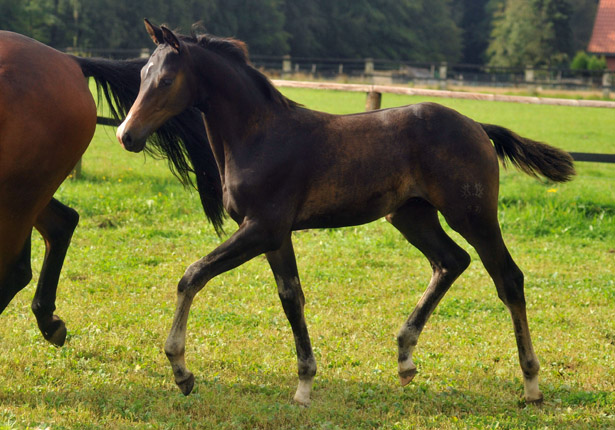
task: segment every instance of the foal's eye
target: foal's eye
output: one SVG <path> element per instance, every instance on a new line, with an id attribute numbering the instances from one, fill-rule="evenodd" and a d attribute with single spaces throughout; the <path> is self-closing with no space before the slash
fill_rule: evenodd
<path id="1" fill-rule="evenodd" d="M 171 85 L 173 82 L 173 80 L 169 78 L 164 78 L 160 80 L 160 84 L 158 84 L 162 87 L 166 87 L 171 86 Z"/>

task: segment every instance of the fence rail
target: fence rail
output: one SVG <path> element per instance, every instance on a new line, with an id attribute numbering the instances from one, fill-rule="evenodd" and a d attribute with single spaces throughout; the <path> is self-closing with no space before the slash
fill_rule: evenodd
<path id="1" fill-rule="evenodd" d="M 515 96 L 474 92 L 439 90 L 412 88 L 400 86 L 357 84 L 344 84 L 325 82 L 297 81 L 287 80 L 274 80 L 271 81 L 277 86 L 284 87 L 323 89 L 356 92 L 363 92 L 367 93 L 372 92 L 397 94 L 408 95 L 416 95 L 428 97 L 437 97 L 506 102 L 582 107 L 609 108 L 615 108 L 615 102 L 611 101 L 593 100 L 583 100 L 522 96 Z"/>
<path id="2" fill-rule="evenodd" d="M 410 95 L 418 95 L 428 97 L 437 97 L 506 102 L 566 106 L 615 109 L 615 102 L 532 97 L 516 96 L 507 96 L 492 94 L 420 89 L 403 87 L 376 85 L 344 84 L 321 82 L 313 82 L 282 80 L 272 80 L 273 84 L 279 87 L 322 89 L 365 93 L 367 97 L 366 102 L 366 110 L 380 109 L 382 93 Z M 569 152 L 575 161 L 606 163 L 615 163 L 615 154 L 586 153 L 582 152 Z M 110 118 L 98 116 L 97 124 L 103 125 L 118 126 L 120 121 Z"/>
<path id="3" fill-rule="evenodd" d="M 315 80 L 335 79 L 340 77 L 382 85 L 405 84 L 411 83 L 444 88 L 451 86 L 470 86 L 552 88 L 576 90 L 598 89 L 603 91 L 604 96 L 608 97 L 615 88 L 614 71 L 599 71 L 575 70 L 567 68 L 521 67 L 512 68 L 470 64 L 455 64 L 444 62 L 417 62 L 370 59 L 344 59 L 293 57 L 288 56 L 280 57 L 252 55 L 253 64 L 273 75 L 278 75 L 285 79 L 298 79 L 302 76 L 308 75 Z"/>

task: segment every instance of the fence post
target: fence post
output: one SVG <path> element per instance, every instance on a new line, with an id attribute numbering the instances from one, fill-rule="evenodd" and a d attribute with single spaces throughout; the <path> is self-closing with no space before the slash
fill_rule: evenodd
<path id="1" fill-rule="evenodd" d="M 535 89 L 535 78 L 534 67 L 531 65 L 526 65 L 524 76 L 524 80 L 529 90 L 533 92 Z"/>
<path id="2" fill-rule="evenodd" d="M 605 71 L 602 77 L 603 97 L 606 99 L 610 98 L 610 89 L 612 81 L 613 75 L 609 71 Z"/>
<path id="3" fill-rule="evenodd" d="M 283 56 L 282 67 L 282 76 L 283 78 L 287 78 L 292 72 L 292 65 L 291 56 L 289 55 L 285 55 Z"/>
<path id="4" fill-rule="evenodd" d="M 371 91 L 367 93 L 367 95 L 365 109 L 365 111 L 368 111 L 380 109 L 381 105 L 381 100 L 382 96 L 381 92 Z"/>
<path id="5" fill-rule="evenodd" d="M 447 63 L 445 61 L 440 63 L 439 69 L 440 89 L 445 90 L 447 87 L 447 74 L 448 70 Z"/>
<path id="6" fill-rule="evenodd" d="M 372 83 L 375 68 L 374 67 L 374 62 L 373 58 L 366 58 L 365 61 L 364 74 L 368 81 Z"/>

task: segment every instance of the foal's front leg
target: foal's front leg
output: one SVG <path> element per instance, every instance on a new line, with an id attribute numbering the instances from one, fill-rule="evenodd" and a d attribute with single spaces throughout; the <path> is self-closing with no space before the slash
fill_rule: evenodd
<path id="1" fill-rule="evenodd" d="M 294 399 L 297 403 L 307 406 L 310 402 L 310 397 L 313 380 L 316 370 L 316 364 L 313 354 L 303 311 L 305 300 L 301 287 L 290 234 L 279 250 L 267 253 L 266 256 L 274 275 L 278 288 L 278 293 L 282 303 L 284 311 L 292 328 L 297 352 L 299 384 Z"/>
<path id="2" fill-rule="evenodd" d="M 189 266 L 178 285 L 176 309 L 171 330 L 165 345 L 165 352 L 171 364 L 176 382 L 184 395 L 188 395 L 192 391 L 194 383 L 194 376 L 187 368 L 184 361 L 186 328 L 190 307 L 195 296 L 205 285 L 208 281 L 219 274 L 238 266 L 259 254 L 279 248 L 279 242 L 274 239 L 279 236 L 262 227 L 259 223 L 249 220 L 245 220 L 231 237 L 206 256 Z"/>

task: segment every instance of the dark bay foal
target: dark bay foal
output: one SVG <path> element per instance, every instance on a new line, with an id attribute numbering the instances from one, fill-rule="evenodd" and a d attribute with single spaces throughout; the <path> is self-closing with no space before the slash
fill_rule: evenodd
<path id="1" fill-rule="evenodd" d="M 177 36 L 165 27 L 157 28 L 146 21 L 146 28 L 158 47 L 142 71 L 139 96 L 116 134 L 127 150 L 140 151 L 148 135 L 171 117 L 194 105 L 204 113 L 207 135 L 218 166 L 225 209 L 240 228 L 211 253 L 189 266 L 179 283 L 177 307 L 165 349 L 178 384 L 185 395 L 191 392 L 195 378 L 186 366 L 184 356 L 186 328 L 189 310 L 195 295 L 214 277 L 264 252 L 275 277 L 282 304 L 294 334 L 298 360 L 299 385 L 294 400 L 308 405 L 316 366 L 303 313 L 304 301 L 291 240 L 292 230 L 357 225 L 385 217 L 406 239 L 424 253 L 433 267 L 433 275 L 427 290 L 398 334 L 398 370 L 402 385 L 408 384 L 417 372 L 411 356 L 426 321 L 455 279 L 467 268 L 471 258 L 442 230 L 437 212 L 477 250 L 512 318 L 528 402 L 541 402 L 542 396 L 538 386 L 539 363 L 533 349 L 526 314 L 522 274 L 504 245 L 497 217 L 499 177 L 498 157 L 509 161 L 531 175 L 542 175 L 555 182 L 568 181 L 575 172 L 570 155 L 545 144 L 520 137 L 505 128 L 476 122 L 444 106 L 426 103 L 353 115 L 337 116 L 305 109 L 281 95 L 264 76 L 250 65 L 243 42 L 206 36 L 194 37 Z"/>

